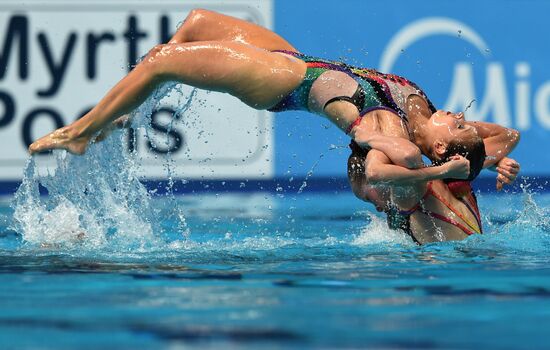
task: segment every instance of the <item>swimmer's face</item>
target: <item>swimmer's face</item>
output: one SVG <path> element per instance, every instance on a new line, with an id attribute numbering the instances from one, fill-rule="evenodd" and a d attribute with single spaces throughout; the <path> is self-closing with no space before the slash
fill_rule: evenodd
<path id="1" fill-rule="evenodd" d="M 447 111 L 439 110 L 433 114 L 426 125 L 426 131 L 434 150 L 434 158 L 438 158 L 438 154 L 442 152 L 441 148 L 438 153 L 438 148 L 444 147 L 452 141 L 470 141 L 474 138 L 478 138 L 477 130 L 470 125 L 466 124 L 463 113 L 454 113 Z"/>

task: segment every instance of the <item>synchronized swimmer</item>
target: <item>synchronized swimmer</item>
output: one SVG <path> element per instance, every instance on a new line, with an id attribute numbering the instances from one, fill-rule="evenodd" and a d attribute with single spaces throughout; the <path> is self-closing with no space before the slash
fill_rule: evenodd
<path id="1" fill-rule="evenodd" d="M 386 212 L 392 225 L 403 229 L 419 243 L 463 238 L 482 231 L 477 202 L 469 184 L 483 168 L 493 168 L 497 173 L 497 187 L 514 182 L 520 168 L 516 161 L 507 157 L 519 141 L 519 132 L 492 123 L 464 121 L 464 114 L 437 110 L 420 88 L 406 78 L 369 69 L 353 67 L 340 62 L 304 55 L 280 36 L 258 25 L 207 10 L 198 9 L 192 11 L 168 44 L 158 45 L 88 113 L 82 118 L 39 139 L 28 147 L 31 153 L 61 148 L 76 154 L 83 154 L 90 143 L 136 108 L 161 84 L 168 81 L 176 81 L 203 89 L 228 93 L 254 108 L 274 111 L 293 110 L 306 110 L 327 118 L 350 136 L 352 153 L 348 162 L 348 174 L 354 193 L 360 198 L 374 204 L 378 210 Z M 420 154 L 427 156 L 436 166 L 424 167 Z"/>

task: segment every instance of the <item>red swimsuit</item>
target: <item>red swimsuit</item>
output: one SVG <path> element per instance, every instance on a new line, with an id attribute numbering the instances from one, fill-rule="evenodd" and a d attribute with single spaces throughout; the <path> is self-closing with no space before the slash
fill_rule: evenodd
<path id="1" fill-rule="evenodd" d="M 476 233 L 482 233 L 482 228 L 481 219 L 475 196 L 468 182 L 464 182 L 469 188 L 468 194 L 459 198 L 460 201 L 465 205 L 475 218 L 477 222 L 473 223 L 467 219 L 454 207 L 440 195 L 433 190 L 432 186 L 432 182 L 429 182 L 424 197 L 412 208 L 408 210 L 399 210 L 399 215 L 410 217 L 414 212 L 418 211 L 428 216 L 448 223 L 462 230 L 465 234 L 470 235 Z M 426 209 L 422 206 L 422 202 L 430 195 L 436 198 L 457 216 L 463 220 L 466 224 L 463 224 L 453 219 Z"/>

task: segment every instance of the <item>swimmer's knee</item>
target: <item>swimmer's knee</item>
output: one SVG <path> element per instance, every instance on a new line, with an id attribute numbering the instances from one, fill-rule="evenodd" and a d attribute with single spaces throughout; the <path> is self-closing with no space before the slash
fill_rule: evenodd
<path id="1" fill-rule="evenodd" d="M 160 63 L 169 56 L 171 52 L 174 45 L 172 44 L 160 44 L 155 46 L 151 49 L 143 60 L 142 63 L 147 66 L 147 69 L 152 72 L 156 71 L 155 67 L 158 67 Z"/>
<path id="2" fill-rule="evenodd" d="M 171 44 L 160 44 L 153 47 L 142 61 L 140 64 L 141 68 L 140 74 L 147 77 L 151 80 L 157 80 L 160 82 L 166 80 L 164 76 L 168 73 L 165 71 L 167 66 L 166 63 L 166 58 L 170 56 Z"/>
<path id="3" fill-rule="evenodd" d="M 147 53 L 146 60 L 149 59 L 157 59 L 166 49 L 171 44 L 159 44 L 155 46 Z"/>
<path id="4" fill-rule="evenodd" d="M 210 16 L 214 13 L 213 12 L 205 9 L 199 8 L 195 8 L 190 11 L 185 20 L 185 22 L 190 22 L 194 23 Z"/>
<path id="5" fill-rule="evenodd" d="M 184 23 L 174 38 L 176 38 L 170 43 L 180 43 L 192 41 L 200 41 L 202 31 L 213 23 L 208 23 L 215 14 L 214 12 L 200 8 L 196 8 L 191 10 L 185 19 Z"/>

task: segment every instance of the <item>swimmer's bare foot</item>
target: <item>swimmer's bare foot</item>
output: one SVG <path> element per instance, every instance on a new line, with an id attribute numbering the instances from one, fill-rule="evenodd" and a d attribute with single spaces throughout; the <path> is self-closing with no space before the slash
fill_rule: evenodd
<path id="1" fill-rule="evenodd" d="M 79 155 L 83 154 L 86 150 L 91 138 L 90 136 L 77 136 L 77 133 L 71 125 L 69 125 L 56 130 L 32 143 L 29 147 L 29 152 L 31 155 L 35 153 L 56 149 L 64 149 L 71 153 Z"/>

